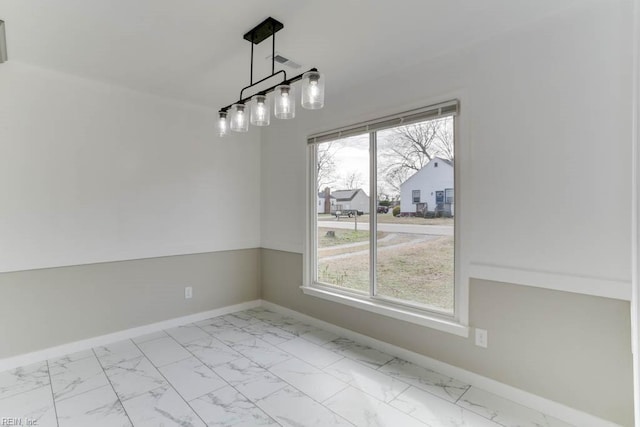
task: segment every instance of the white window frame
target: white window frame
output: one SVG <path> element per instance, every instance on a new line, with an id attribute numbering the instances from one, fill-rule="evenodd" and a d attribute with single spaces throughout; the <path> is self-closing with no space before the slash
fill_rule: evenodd
<path id="1" fill-rule="evenodd" d="M 306 294 L 389 317 L 417 324 L 464 337 L 469 337 L 468 316 L 468 278 L 462 268 L 460 228 L 461 220 L 460 199 L 461 192 L 460 166 L 462 150 L 460 150 L 460 114 L 458 99 L 422 108 L 323 133 L 313 135 L 308 138 L 308 169 L 307 173 L 309 202 L 307 206 L 307 228 L 304 282 L 300 289 Z M 454 140 L 456 155 L 454 159 L 454 177 L 456 188 L 454 192 L 454 202 L 456 206 L 454 221 L 454 315 L 442 313 L 412 305 L 405 301 L 395 301 L 391 299 L 368 295 L 317 282 L 317 225 L 316 202 L 317 198 L 316 179 L 316 146 L 321 143 L 360 134 L 370 134 L 370 162 L 370 194 L 377 194 L 376 172 L 377 152 L 374 146 L 375 131 L 454 115 Z M 371 244 L 370 281 L 372 288 L 375 283 L 376 252 Z M 370 197 L 370 212 L 376 213 L 377 202 L 376 197 Z M 377 230 L 376 214 L 370 216 L 370 230 Z M 372 240 L 377 233 L 371 232 Z"/>

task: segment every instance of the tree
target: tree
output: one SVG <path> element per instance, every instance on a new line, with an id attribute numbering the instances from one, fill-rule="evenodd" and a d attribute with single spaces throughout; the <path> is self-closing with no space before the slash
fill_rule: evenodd
<path id="1" fill-rule="evenodd" d="M 415 124 L 397 127 L 390 130 L 390 134 L 380 146 L 378 159 L 381 164 L 380 170 L 384 184 L 388 191 L 399 194 L 401 184 L 413 174 L 421 169 L 436 156 L 452 161 L 454 157 L 453 120 L 450 116 L 446 118 L 431 120 Z"/>
<path id="2" fill-rule="evenodd" d="M 382 186 L 378 186 L 377 197 L 378 203 L 381 205 L 385 205 L 381 202 L 385 201 L 389 201 L 390 200 L 390 196 L 384 191 L 384 189 L 380 187 Z"/>
<path id="3" fill-rule="evenodd" d="M 335 159 L 335 155 L 338 150 L 332 141 L 327 143 L 319 144 L 317 147 L 317 186 L 318 192 L 326 187 L 335 184 L 335 172 L 336 166 Z"/>
<path id="4" fill-rule="evenodd" d="M 355 171 L 351 171 L 342 176 L 342 181 L 341 183 L 344 189 L 356 189 L 361 187 L 363 182 L 362 173 Z"/>
<path id="5" fill-rule="evenodd" d="M 447 160 L 454 160 L 454 143 L 453 118 L 449 117 L 441 120 L 441 125 L 438 127 L 436 141 L 436 156 L 440 157 Z"/>

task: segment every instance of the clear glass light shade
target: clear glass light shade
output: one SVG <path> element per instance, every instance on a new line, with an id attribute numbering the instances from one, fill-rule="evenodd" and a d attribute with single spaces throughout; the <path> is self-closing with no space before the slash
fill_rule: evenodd
<path id="1" fill-rule="evenodd" d="M 310 71 L 303 74 L 302 81 L 302 95 L 301 104 L 304 109 L 321 109 L 324 105 L 324 76 L 320 73 L 316 71 Z"/>
<path id="2" fill-rule="evenodd" d="M 295 88 L 288 85 L 278 85 L 274 91 L 274 114 L 277 119 L 291 119 L 295 117 Z"/>
<path id="3" fill-rule="evenodd" d="M 270 109 L 265 95 L 256 95 L 252 97 L 251 116 L 250 121 L 252 125 L 259 126 L 268 126 L 270 123 Z"/>
<path id="4" fill-rule="evenodd" d="M 227 113 L 225 112 L 220 112 L 219 114 L 218 127 L 218 133 L 220 137 L 223 137 L 227 135 L 228 131 Z"/>
<path id="5" fill-rule="evenodd" d="M 248 132 L 249 119 L 247 116 L 245 106 L 244 104 L 233 104 L 230 110 L 230 127 L 232 131 L 241 132 Z"/>

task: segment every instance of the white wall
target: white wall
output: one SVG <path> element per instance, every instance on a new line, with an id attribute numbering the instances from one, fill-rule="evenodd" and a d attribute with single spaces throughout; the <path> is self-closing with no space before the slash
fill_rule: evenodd
<path id="1" fill-rule="evenodd" d="M 640 223 L 640 0 L 633 0 L 634 29 L 633 34 L 633 78 L 632 93 L 633 99 L 632 138 L 633 154 L 632 217 L 632 298 L 631 308 L 633 365 L 634 403 L 634 414 L 636 420 L 640 420 L 640 353 L 639 349 L 640 339 Z"/>
<path id="2" fill-rule="evenodd" d="M 332 92 L 329 82 L 325 110 L 303 111 L 294 123 L 276 122 L 264 133 L 262 155 L 262 197 L 272 204 L 263 210 L 262 247 L 302 253 L 305 239 L 305 217 L 278 214 L 278 204 L 305 206 L 306 147 L 304 141 L 309 134 L 454 98 L 461 99 L 459 164 L 461 177 L 457 190 L 461 202 L 455 207 L 460 221 L 463 271 L 471 271 L 475 265 L 496 267 L 481 278 L 505 281 L 503 277 L 489 277 L 506 270 L 517 283 L 580 291 L 593 286 L 606 295 L 611 287 L 613 296 L 627 299 L 630 294 L 630 114 L 631 25 L 629 0 L 591 2 L 520 31 L 429 62 L 420 62 L 420 52 L 415 52 L 415 64 L 382 79 L 360 83 L 361 75 L 354 76 L 350 91 L 344 94 Z M 498 203 L 503 207 L 501 216 L 489 214 Z M 596 204 L 606 194 L 607 209 Z"/>
<path id="3" fill-rule="evenodd" d="M 215 130 L 215 111 L 142 94 L 116 87 L 9 61 L 0 67 L 0 271 L 6 271 L 253 247 L 259 247 L 259 189 L 260 163 L 259 133 L 254 131 L 241 138 L 218 139 Z"/>
<path id="4" fill-rule="evenodd" d="M 420 347 L 416 351 L 627 426 L 632 424 L 628 303 L 601 296 L 623 299 L 630 297 L 631 261 L 631 120 L 631 2 L 627 0 L 594 0 L 521 30 L 429 62 L 421 61 L 421 53 L 416 50 L 414 64 L 376 81 L 359 81 L 364 76 L 355 74 L 347 92 L 333 91 L 327 75 L 326 109 L 302 112 L 294 123 L 276 122 L 265 132 L 262 142 L 262 197 L 271 203 L 262 213 L 262 247 L 283 251 L 304 253 L 306 219 L 301 215 L 278 215 L 278 204 L 305 206 L 307 160 L 307 135 L 455 98 L 460 98 L 458 169 L 456 214 L 459 221 L 461 281 L 470 284 L 470 326 L 488 329 L 491 343 L 488 352 L 478 351 L 471 340 L 423 328 L 410 329 L 402 322 L 397 323 L 301 294 L 302 267 L 288 283 L 277 274 L 268 286 L 263 272 L 263 298 L 333 322 L 343 312 L 342 326 L 353 327 L 362 318 L 361 332 L 384 340 L 405 339 L 400 345 Z M 293 267 L 289 261 L 268 265 L 275 256 L 301 262 L 303 257 L 286 257 L 275 251 L 263 251 L 263 267 L 285 274 Z M 607 387 L 591 387 L 606 382 L 607 371 L 612 365 L 623 369 Z M 588 327 L 588 317 L 609 323 L 611 328 Z M 574 379 L 593 373 L 598 377 L 583 385 Z M 503 206 L 502 215 L 490 215 L 495 205 Z M 520 314 L 520 306 L 535 315 L 528 319 Z M 593 361 L 586 370 L 575 366 L 585 360 Z M 475 278 L 493 280 L 491 287 L 485 287 Z M 601 349 L 618 351 L 599 359 Z M 611 311 L 597 311 L 597 306 L 613 307 Z M 506 318 L 495 317 L 495 313 L 511 312 Z M 607 209 L 598 205 L 606 194 Z M 621 330 L 613 345 L 608 338 Z M 585 330 L 591 331 L 587 341 L 581 339 Z M 535 286 L 572 292 L 552 292 Z M 561 330 L 558 340 L 549 339 Z M 561 340 L 570 345 L 555 346 Z"/>

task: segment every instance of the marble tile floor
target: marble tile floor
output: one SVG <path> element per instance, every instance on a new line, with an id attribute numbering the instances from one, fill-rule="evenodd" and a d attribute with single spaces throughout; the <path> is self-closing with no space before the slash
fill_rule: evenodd
<path id="1" fill-rule="evenodd" d="M 473 427 L 510 426 L 564 426 L 568 424 L 454 379 L 260 307 L 151 334 L 0 373 L 0 425 L 36 425 L 40 427 L 95 426 L 278 426 L 442 426 Z"/>

